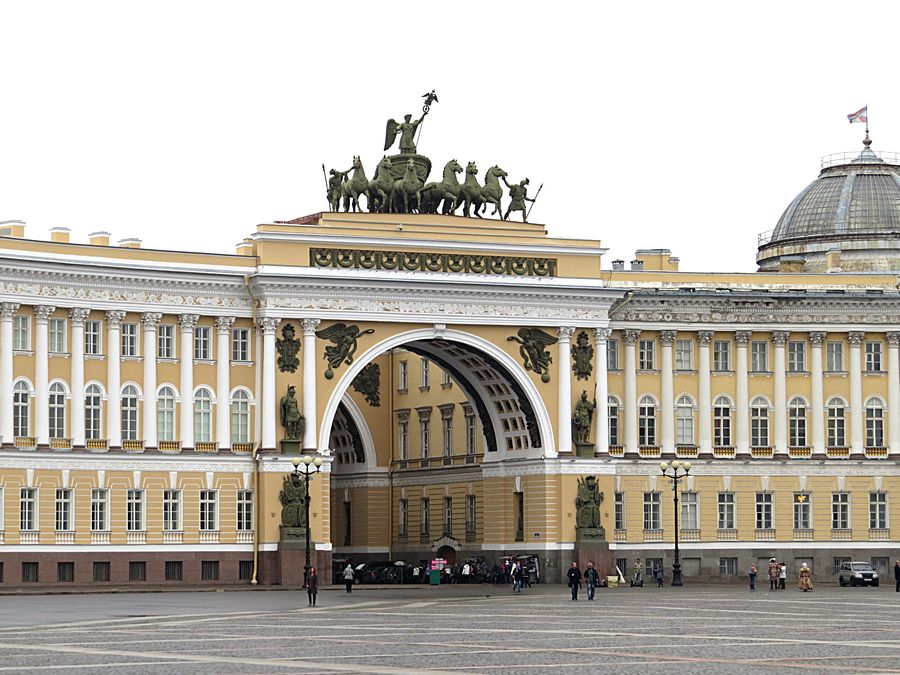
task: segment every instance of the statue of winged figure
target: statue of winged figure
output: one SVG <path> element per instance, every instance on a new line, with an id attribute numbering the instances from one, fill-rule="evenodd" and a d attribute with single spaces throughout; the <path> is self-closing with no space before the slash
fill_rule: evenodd
<path id="1" fill-rule="evenodd" d="M 393 144 L 397 135 L 400 135 L 399 149 L 401 154 L 416 154 L 417 150 L 415 142 L 415 134 L 418 128 L 428 113 L 426 110 L 418 120 L 412 122 L 412 115 L 408 114 L 404 116 L 404 122 L 398 123 L 392 118 L 388 120 L 386 127 L 386 132 L 384 150 L 387 151 Z"/>
<path id="2" fill-rule="evenodd" d="M 316 331 L 316 337 L 330 341 L 334 344 L 325 347 L 324 358 L 328 364 L 328 368 L 325 373 L 325 377 L 329 379 L 333 376 L 333 370 L 338 368 L 344 363 L 350 365 L 353 361 L 353 355 L 357 348 L 357 339 L 364 335 L 374 333 L 374 329 L 361 330 L 357 325 L 349 325 L 342 323 L 336 323 L 328 328 Z"/>
<path id="3" fill-rule="evenodd" d="M 520 351 L 525 369 L 540 374 L 543 382 L 549 382 L 550 378 L 548 371 L 552 358 L 545 348 L 557 342 L 558 338 L 548 334 L 537 328 L 520 328 L 517 332 L 517 336 L 509 336 L 507 341 L 513 341 L 520 344 Z"/>

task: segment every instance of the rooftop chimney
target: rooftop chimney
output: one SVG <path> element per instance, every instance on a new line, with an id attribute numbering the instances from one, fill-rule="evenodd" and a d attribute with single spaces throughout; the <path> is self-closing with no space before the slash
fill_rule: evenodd
<path id="1" fill-rule="evenodd" d="M 98 231 L 89 234 L 89 241 L 91 245 L 100 246 L 110 246 L 110 233 L 105 231 Z"/>
<path id="2" fill-rule="evenodd" d="M 137 249 L 141 248 L 142 240 L 138 238 L 127 238 L 119 241 L 118 244 L 119 247 Z"/>
<path id="3" fill-rule="evenodd" d="M 250 238 L 246 238 L 241 242 L 236 245 L 236 254 L 243 256 L 254 256 L 255 254 L 253 240 Z"/>
<path id="4" fill-rule="evenodd" d="M 612 270 L 615 271 L 624 271 L 624 264 L 625 264 L 623 260 L 616 260 L 612 261 Z"/>
<path id="5" fill-rule="evenodd" d="M 644 260 L 635 260 L 631 261 L 631 271 L 642 271 L 644 267 Z"/>
<path id="6" fill-rule="evenodd" d="M 55 227 L 50 230 L 51 241 L 59 243 L 69 243 L 70 239 L 70 228 L 64 227 Z"/>
<path id="7" fill-rule="evenodd" d="M 0 222 L 0 236 L 22 238 L 25 236 L 25 221 L 19 220 L 5 220 Z"/>

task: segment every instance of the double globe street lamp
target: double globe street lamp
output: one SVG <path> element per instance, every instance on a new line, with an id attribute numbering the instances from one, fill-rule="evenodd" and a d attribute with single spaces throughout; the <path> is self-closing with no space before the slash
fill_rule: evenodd
<path id="1" fill-rule="evenodd" d="M 663 462 L 659 465 L 663 476 L 670 479 L 673 483 L 674 501 L 674 525 L 675 529 L 674 540 L 674 557 L 671 586 L 683 586 L 681 570 L 679 547 L 679 510 L 678 487 L 679 482 L 687 477 L 692 465 L 689 461 L 682 463 L 675 459 L 671 464 Z"/>
<path id="2" fill-rule="evenodd" d="M 307 579 L 311 565 L 310 513 L 309 515 L 311 499 L 309 487 L 312 475 L 319 472 L 323 462 L 320 457 L 313 457 L 306 455 L 302 457 L 294 457 L 291 461 L 294 467 L 293 475 L 304 482 L 304 493 L 305 497 L 304 501 L 305 515 L 305 558 L 303 588 L 307 587 Z"/>

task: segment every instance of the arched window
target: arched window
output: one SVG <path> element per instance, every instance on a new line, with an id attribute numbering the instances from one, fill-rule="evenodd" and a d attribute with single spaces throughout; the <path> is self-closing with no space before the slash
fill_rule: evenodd
<path id="1" fill-rule="evenodd" d="M 681 396 L 676 402 L 675 412 L 676 422 L 676 444 L 681 445 L 694 445 L 694 404 L 692 400 L 689 396 Z"/>
<path id="2" fill-rule="evenodd" d="M 85 391 L 85 438 L 89 440 L 102 439 L 102 392 L 99 386 L 95 384 L 90 384 Z"/>
<path id="3" fill-rule="evenodd" d="M 194 399 L 194 442 L 209 442 L 211 438 L 212 396 L 208 389 L 202 388 L 196 392 Z"/>
<path id="4" fill-rule="evenodd" d="M 750 409 L 751 423 L 751 447 L 769 447 L 769 408 L 768 403 L 764 397 L 755 397 L 751 403 Z"/>
<path id="5" fill-rule="evenodd" d="M 66 429 L 65 420 L 66 409 L 65 398 L 65 388 L 60 382 L 54 382 L 49 389 L 49 437 L 56 439 L 65 438 Z"/>
<path id="6" fill-rule="evenodd" d="M 159 441 L 175 441 L 175 392 L 170 386 L 164 386 L 159 391 L 157 399 L 157 432 Z"/>
<path id="7" fill-rule="evenodd" d="M 732 430 L 731 417 L 731 402 L 726 396 L 720 396 L 714 401 L 713 410 L 713 422 L 714 438 L 713 440 L 715 447 L 730 447 L 732 443 L 731 428 Z"/>
<path id="8" fill-rule="evenodd" d="M 121 399 L 121 422 L 122 440 L 138 440 L 138 392 L 136 387 L 132 385 L 128 385 L 122 390 Z"/>
<path id="9" fill-rule="evenodd" d="M 29 436 L 30 426 L 30 392 L 29 385 L 24 381 L 21 380 L 14 385 L 13 402 L 13 433 L 15 437 L 25 437 Z"/>
<path id="10" fill-rule="evenodd" d="M 866 422 L 866 448 L 880 448 L 884 446 L 883 411 L 884 407 L 881 399 L 874 397 L 867 401 L 865 410 Z"/>
<path id="11" fill-rule="evenodd" d="M 640 399 L 638 406 L 638 440 L 639 446 L 656 446 L 656 407 L 654 399 L 649 396 L 645 396 Z"/>
<path id="12" fill-rule="evenodd" d="M 608 396 L 608 415 L 609 437 L 609 443 L 612 447 L 621 445 L 619 421 L 619 411 L 620 405 L 618 400 L 612 396 Z"/>
<path id="13" fill-rule="evenodd" d="M 231 420 L 232 442 L 243 443 L 249 442 L 250 432 L 249 397 L 248 393 L 243 390 L 238 390 L 233 393 L 231 404 Z"/>
<path id="14" fill-rule="evenodd" d="M 846 447 L 845 421 L 845 406 L 844 402 L 841 398 L 835 397 L 829 400 L 826 407 L 827 421 L 827 441 L 828 447 Z"/>
<path id="15" fill-rule="evenodd" d="M 789 431 L 789 443 L 790 447 L 807 447 L 806 420 L 806 416 L 807 410 L 805 401 L 799 397 L 792 398 L 788 405 Z"/>

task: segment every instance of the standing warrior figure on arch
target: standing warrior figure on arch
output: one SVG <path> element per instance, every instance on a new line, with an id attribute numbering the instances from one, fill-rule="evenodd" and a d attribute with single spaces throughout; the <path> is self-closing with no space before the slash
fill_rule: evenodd
<path id="1" fill-rule="evenodd" d="M 529 201 L 533 203 L 535 200 L 527 196 L 527 186 L 530 182 L 528 177 L 518 183 L 510 185 L 506 178 L 502 177 L 503 182 L 505 183 L 509 191 L 509 195 L 511 200 L 506 212 L 503 216 L 503 220 L 507 220 L 512 212 L 521 210 L 523 213 L 523 222 L 527 222 L 527 211 L 525 201 Z"/>

